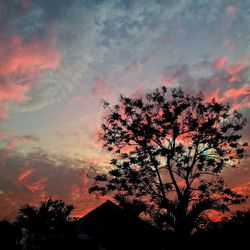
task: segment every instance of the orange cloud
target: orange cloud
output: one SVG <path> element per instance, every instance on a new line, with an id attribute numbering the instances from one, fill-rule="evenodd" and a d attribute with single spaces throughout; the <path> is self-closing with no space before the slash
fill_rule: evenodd
<path id="1" fill-rule="evenodd" d="M 31 175 L 34 171 L 34 169 L 32 168 L 27 168 L 29 169 L 25 169 L 25 170 L 21 172 L 17 178 L 19 182 L 21 182 L 26 178 Z"/>
<path id="2" fill-rule="evenodd" d="M 212 64 L 214 68 L 221 69 L 223 68 L 225 64 L 228 60 L 228 57 L 226 56 L 222 56 L 220 57 L 215 60 L 214 61 Z"/>
<path id="3" fill-rule="evenodd" d="M 220 212 L 213 210 L 209 210 L 206 214 L 208 215 L 209 219 L 213 221 L 214 222 L 218 222 L 222 220 L 223 218 L 222 214 Z"/>
<path id="4" fill-rule="evenodd" d="M 46 177 L 41 177 L 39 180 L 30 184 L 29 183 L 25 183 L 25 186 L 32 192 L 36 192 L 45 191 L 45 184 L 48 178 Z"/>
<path id="5" fill-rule="evenodd" d="M 45 184 L 48 179 L 48 177 L 42 177 L 38 179 L 38 180 L 31 183 L 29 183 L 28 179 L 27 181 L 27 177 L 31 176 L 34 171 L 36 170 L 33 168 L 27 168 L 29 169 L 25 169 L 18 175 L 17 180 L 23 184 L 26 188 L 32 192 L 45 192 Z"/>
<path id="6" fill-rule="evenodd" d="M 234 191 L 242 195 L 249 195 L 250 193 L 250 181 L 246 181 L 248 182 L 243 183 L 238 186 L 234 187 L 233 190 Z"/>
<path id="7" fill-rule="evenodd" d="M 229 89 L 225 92 L 225 96 L 228 98 L 236 98 L 240 96 L 247 95 L 249 95 L 250 93 L 250 86 L 244 86 L 242 87 L 237 89 L 233 88 Z"/>

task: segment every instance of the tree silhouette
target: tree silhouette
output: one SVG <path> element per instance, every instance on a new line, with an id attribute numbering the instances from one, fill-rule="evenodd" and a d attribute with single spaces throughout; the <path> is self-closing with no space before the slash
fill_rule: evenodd
<path id="1" fill-rule="evenodd" d="M 70 222 L 68 217 L 73 209 L 73 206 L 67 205 L 61 200 L 56 200 L 48 199 L 47 201 L 43 201 L 38 207 L 27 205 L 22 206 L 19 210 L 19 214 L 15 222 L 16 227 L 20 229 L 21 233 L 19 243 L 25 249 L 48 249 L 46 244 L 58 238 L 67 237 L 71 232 Z"/>
<path id="2" fill-rule="evenodd" d="M 113 168 L 106 174 L 100 174 L 95 177 L 95 182 L 89 190 L 91 192 L 98 192 L 103 195 L 110 192 L 148 201 L 153 207 L 154 212 L 152 216 L 162 228 L 167 228 L 184 235 L 188 235 L 199 222 L 204 212 L 210 209 L 224 212 L 229 210 L 230 205 L 243 203 L 246 197 L 241 196 L 226 186 L 221 175 L 223 168 L 236 167 L 244 156 L 247 143 L 243 143 L 239 131 L 245 126 L 246 120 L 239 112 L 231 111 L 230 106 L 217 103 L 214 99 L 209 102 L 205 101 L 202 93 L 192 96 L 187 95 L 180 89 L 173 89 L 170 93 L 163 87 L 138 98 L 133 98 L 121 96 L 118 104 L 111 107 L 108 102 L 104 102 L 105 115 L 101 126 L 100 139 L 105 150 L 113 153 L 114 157 L 111 161 Z"/>
<path id="3" fill-rule="evenodd" d="M 123 208 L 125 211 L 138 217 L 142 212 L 146 212 L 147 210 L 147 206 L 146 202 L 143 201 L 139 199 L 131 199 L 131 198 L 120 193 L 118 193 L 114 195 L 114 199 L 118 202 L 119 206 Z"/>
<path id="4" fill-rule="evenodd" d="M 250 219 L 250 210 L 243 211 L 238 211 L 231 213 L 230 217 L 224 217 L 218 222 L 210 221 L 205 229 L 196 233 L 194 236 L 193 242 L 206 242 L 206 247 L 210 248 L 215 248 L 214 242 L 216 242 L 216 246 L 219 250 L 219 246 L 221 246 L 221 249 L 232 248 L 234 247 L 238 249 L 244 249 L 245 246 L 249 244 Z"/>

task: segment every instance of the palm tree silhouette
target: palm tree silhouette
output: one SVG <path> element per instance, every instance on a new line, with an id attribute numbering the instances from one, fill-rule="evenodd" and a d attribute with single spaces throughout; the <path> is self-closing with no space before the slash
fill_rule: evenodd
<path id="1" fill-rule="evenodd" d="M 40 206 L 37 207 L 26 204 L 19 209 L 19 215 L 16 219 L 15 224 L 20 230 L 21 234 L 19 239 L 19 243 L 23 249 L 27 250 L 32 249 L 43 249 L 43 246 L 47 244 L 48 242 L 57 238 L 62 238 L 70 232 L 70 223 L 68 219 L 69 215 L 73 209 L 73 206 L 66 205 L 62 200 L 55 200 L 49 199 L 46 201 L 41 202 Z"/>
<path id="2" fill-rule="evenodd" d="M 146 213 L 147 211 L 148 206 L 147 205 L 145 202 L 139 199 L 132 199 L 127 196 L 126 196 L 122 194 L 118 193 L 119 194 L 114 195 L 114 199 L 118 202 L 119 206 L 125 210 L 125 211 L 138 217 L 142 212 Z"/>

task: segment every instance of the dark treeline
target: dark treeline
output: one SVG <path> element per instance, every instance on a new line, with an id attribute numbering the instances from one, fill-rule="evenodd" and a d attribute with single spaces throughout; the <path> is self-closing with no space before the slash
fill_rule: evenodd
<path id="1" fill-rule="evenodd" d="M 73 206 L 66 205 L 62 200 L 53 200 L 49 199 L 38 206 L 23 205 L 19 210 L 19 214 L 12 223 L 6 220 L 0 221 L 0 249 L 9 250 L 32 250 L 37 249 L 41 250 L 58 249 L 100 249 L 97 238 L 95 244 L 89 245 L 87 243 L 79 244 L 79 232 L 77 233 L 74 225 L 75 219 L 70 218 L 70 214 L 73 210 Z M 170 246 L 181 246 L 185 245 L 186 248 L 192 247 L 192 249 L 197 249 L 209 247 L 216 249 L 220 247 L 233 246 L 238 246 L 247 244 L 250 230 L 250 210 L 234 212 L 231 217 L 222 218 L 219 222 L 213 222 L 208 219 L 204 222 L 204 226 L 198 229 L 186 238 L 182 238 L 173 232 L 159 230 L 159 236 L 152 238 L 152 246 L 148 246 L 146 249 L 169 249 Z M 145 249 L 142 241 L 142 248 L 137 244 L 135 249 Z M 121 241 L 119 249 L 123 249 L 123 245 Z M 113 242 L 108 242 L 111 247 Z M 102 249 L 113 249 L 112 247 Z"/>
<path id="2" fill-rule="evenodd" d="M 67 244 L 72 243 L 76 236 L 69 216 L 74 207 L 70 205 L 66 205 L 62 200 L 54 200 L 48 199 L 47 201 L 43 201 L 39 206 L 23 205 L 19 210 L 18 215 L 13 222 L 11 222 L 4 220 L 0 222 L 0 235 L 1 239 L 0 244 L 0 249 L 13 250 L 18 249 L 22 250 L 41 249 L 57 249 L 57 247 L 67 249 Z"/>

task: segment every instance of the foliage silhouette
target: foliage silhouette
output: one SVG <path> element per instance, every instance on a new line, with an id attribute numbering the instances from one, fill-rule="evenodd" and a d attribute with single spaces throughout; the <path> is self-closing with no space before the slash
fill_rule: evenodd
<path id="1" fill-rule="evenodd" d="M 146 203 L 146 202 L 143 201 L 138 199 L 131 199 L 130 197 L 123 195 L 120 193 L 114 195 L 114 199 L 118 202 L 119 206 L 121 207 L 127 212 L 136 216 L 139 216 L 142 212 L 146 213 L 148 207 Z"/>
<path id="2" fill-rule="evenodd" d="M 183 235 L 189 235 L 200 222 L 206 211 L 211 209 L 223 212 L 228 211 L 231 205 L 239 204 L 245 201 L 246 197 L 238 194 L 226 186 L 221 175 L 223 169 L 237 166 L 245 155 L 247 143 L 242 142 L 241 136 L 238 132 L 246 125 L 246 119 L 238 112 L 231 110 L 229 105 L 218 104 L 214 99 L 209 102 L 205 101 L 202 93 L 192 96 L 187 95 L 180 89 L 173 89 L 170 93 L 163 87 L 138 98 L 132 98 L 121 95 L 118 104 L 111 107 L 108 102 L 104 102 L 105 115 L 101 127 L 100 140 L 106 150 L 113 153 L 114 157 L 111 161 L 113 168 L 106 174 L 100 174 L 95 177 L 95 182 L 88 192 L 98 192 L 103 195 L 112 192 L 114 196 L 119 195 L 131 197 L 136 200 L 147 201 L 151 210 L 151 216 L 161 229 L 168 229 Z"/>
<path id="3" fill-rule="evenodd" d="M 52 247 L 54 241 L 59 241 L 56 239 L 66 239 L 71 237 L 73 233 L 70 222 L 68 217 L 73 209 L 73 206 L 67 205 L 61 200 L 56 200 L 48 199 L 47 201 L 43 201 L 38 207 L 27 205 L 22 206 L 19 210 L 19 214 L 16 219 L 15 224 L 21 233 L 18 241 L 20 246 L 27 250 L 32 249 L 52 249 L 48 247 Z"/>
<path id="4" fill-rule="evenodd" d="M 234 247 L 238 249 L 244 249 L 249 243 L 250 219 L 250 210 L 246 210 L 244 211 L 239 211 L 233 212 L 231 216 L 222 218 L 219 222 L 210 221 L 207 225 L 203 230 L 197 232 L 193 237 L 193 242 L 206 242 L 206 247 L 210 247 L 214 249 L 214 242 L 216 242 L 216 246 L 217 248 L 221 247 L 221 249 L 225 249 L 227 247 L 230 249 Z"/>

